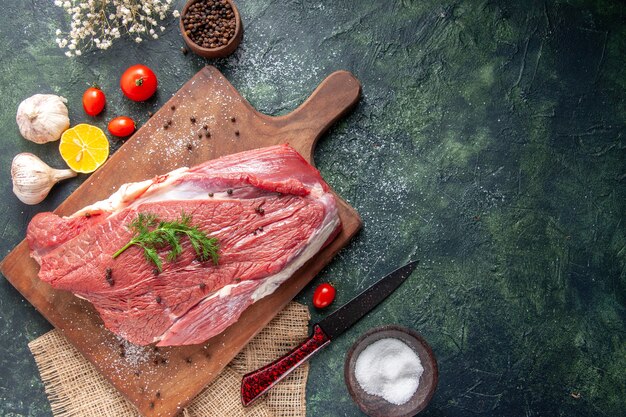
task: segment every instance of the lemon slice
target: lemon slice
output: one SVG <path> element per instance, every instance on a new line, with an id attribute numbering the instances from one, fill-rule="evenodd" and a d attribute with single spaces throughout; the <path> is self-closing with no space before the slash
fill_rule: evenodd
<path id="1" fill-rule="evenodd" d="M 93 172 L 105 162 L 109 155 L 109 143 L 107 137 L 101 129 L 95 126 L 87 124 L 79 124 L 74 127 L 67 130 L 62 134 L 59 147 L 60 154 L 69 167 L 73 170 L 80 173 L 89 173 Z"/>

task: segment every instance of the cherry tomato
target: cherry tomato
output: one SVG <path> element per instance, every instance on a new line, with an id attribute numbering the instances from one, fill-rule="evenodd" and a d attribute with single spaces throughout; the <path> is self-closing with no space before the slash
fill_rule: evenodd
<path id="1" fill-rule="evenodd" d="M 324 308 L 330 305 L 333 301 L 336 295 L 336 291 L 333 285 L 329 283 L 321 283 L 315 290 L 313 296 L 313 305 L 317 308 Z"/>
<path id="2" fill-rule="evenodd" d="M 105 93 L 104 95 L 103 91 L 96 87 L 90 87 L 84 92 L 82 100 L 84 109 L 87 114 L 91 116 L 95 116 L 102 112 L 105 106 L 106 100 Z"/>
<path id="3" fill-rule="evenodd" d="M 148 99 L 156 92 L 158 83 L 155 73 L 149 68 L 147 66 L 138 64 L 130 67 L 122 74 L 120 81 L 120 86 L 125 96 L 134 101 L 144 101 Z"/>
<path id="4" fill-rule="evenodd" d="M 120 116 L 111 120 L 108 125 L 108 129 L 111 134 L 118 137 L 126 137 L 131 135 L 135 130 L 135 125 L 134 121 L 130 118 L 125 116 Z"/>

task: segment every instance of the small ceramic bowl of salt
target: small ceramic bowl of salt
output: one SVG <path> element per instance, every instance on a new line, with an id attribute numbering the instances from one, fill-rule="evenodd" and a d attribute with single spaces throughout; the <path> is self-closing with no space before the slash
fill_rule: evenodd
<path id="1" fill-rule="evenodd" d="M 438 369 L 436 360 L 431 348 L 419 334 L 411 329 L 392 325 L 372 329 L 359 338 L 348 352 L 345 363 L 344 376 L 350 395 L 363 412 L 372 417 L 410 417 L 422 411 L 428 404 L 434 394 L 438 380 Z"/>

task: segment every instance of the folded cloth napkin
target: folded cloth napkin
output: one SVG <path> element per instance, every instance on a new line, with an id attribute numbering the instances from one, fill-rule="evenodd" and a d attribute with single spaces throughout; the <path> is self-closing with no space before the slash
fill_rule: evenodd
<path id="1" fill-rule="evenodd" d="M 306 306 L 292 302 L 273 319 L 233 360 L 216 379 L 199 394 L 180 414 L 185 417 L 298 417 L 306 415 L 306 384 L 308 373 L 308 363 L 301 366 L 273 388 L 266 397 L 245 408 L 240 403 L 240 384 L 242 375 L 266 364 L 286 353 L 308 335 L 309 310 Z M 55 417 L 128 417 L 140 416 L 135 407 L 127 400 L 55 329 L 28 343 L 36 362 Z"/>

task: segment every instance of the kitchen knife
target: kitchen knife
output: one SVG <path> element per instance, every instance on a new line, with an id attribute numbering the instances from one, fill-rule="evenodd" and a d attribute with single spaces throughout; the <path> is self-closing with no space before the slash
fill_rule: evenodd
<path id="1" fill-rule="evenodd" d="M 313 326 L 313 334 L 307 339 L 284 356 L 265 366 L 245 375 L 242 380 L 241 389 L 242 404 L 246 407 L 295 369 L 354 324 L 392 293 L 406 280 L 417 266 L 419 261 L 413 261 L 387 275 L 368 288 L 318 323 Z"/>

